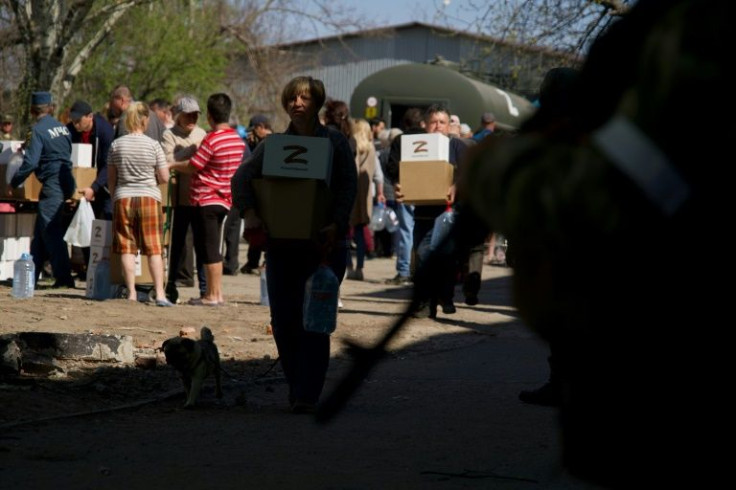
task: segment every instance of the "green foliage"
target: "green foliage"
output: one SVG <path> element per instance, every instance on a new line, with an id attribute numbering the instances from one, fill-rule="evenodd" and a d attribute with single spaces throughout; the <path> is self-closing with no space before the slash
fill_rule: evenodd
<path id="1" fill-rule="evenodd" d="M 207 9 L 201 6 L 192 9 L 191 2 L 172 2 L 168 1 L 135 7 L 116 26 L 114 30 L 95 51 L 76 79 L 69 101 L 79 98 L 87 99 L 94 107 L 101 109 L 113 88 L 121 83 L 129 86 L 136 99 L 146 101 L 159 97 L 172 100 L 179 94 L 191 94 L 203 102 L 210 93 L 223 90 L 225 70 L 228 63 L 227 51 L 231 49 L 222 35 L 214 9 Z"/>

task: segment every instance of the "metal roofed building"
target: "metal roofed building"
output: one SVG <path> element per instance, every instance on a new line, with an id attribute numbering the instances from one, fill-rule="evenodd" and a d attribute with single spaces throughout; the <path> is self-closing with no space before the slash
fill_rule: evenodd
<path id="1" fill-rule="evenodd" d="M 478 81 L 489 83 L 503 90 L 530 97 L 536 94 L 545 72 L 552 67 L 574 64 L 578 60 L 568 54 L 542 48 L 519 45 L 484 36 L 418 22 L 409 23 L 269 47 L 272 58 L 276 52 L 283 57 L 289 73 L 285 80 L 297 75 L 306 75 L 323 80 L 329 97 L 350 103 L 355 89 L 363 80 L 379 71 L 399 65 L 431 62 L 451 68 Z M 243 65 L 241 80 L 245 84 L 252 82 L 248 68 Z M 258 102 L 261 111 L 265 110 L 266 103 Z M 478 121 L 467 120 L 471 126 Z M 366 114 L 353 114 L 358 118 Z"/>

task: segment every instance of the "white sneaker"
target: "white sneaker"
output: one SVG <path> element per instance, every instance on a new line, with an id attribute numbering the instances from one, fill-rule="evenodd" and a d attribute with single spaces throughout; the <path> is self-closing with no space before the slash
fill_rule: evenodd
<path id="1" fill-rule="evenodd" d="M 343 308 L 343 303 L 339 297 L 338 302 L 338 308 Z"/>

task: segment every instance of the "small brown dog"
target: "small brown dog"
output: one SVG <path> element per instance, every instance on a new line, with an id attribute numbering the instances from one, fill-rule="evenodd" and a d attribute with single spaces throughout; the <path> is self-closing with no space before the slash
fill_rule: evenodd
<path id="1" fill-rule="evenodd" d="M 222 398 L 220 361 L 218 352 L 212 332 L 208 327 L 203 326 L 200 333 L 200 341 L 184 337 L 174 337 L 167 340 L 163 343 L 161 349 L 165 354 L 166 362 L 180 372 L 186 396 L 185 408 L 194 407 L 205 378 L 210 375 L 215 375 L 217 398 Z"/>

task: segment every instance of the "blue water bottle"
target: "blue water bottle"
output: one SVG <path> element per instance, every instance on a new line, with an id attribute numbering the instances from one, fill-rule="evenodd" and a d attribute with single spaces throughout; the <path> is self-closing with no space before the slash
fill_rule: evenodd
<path id="1" fill-rule="evenodd" d="M 20 259 L 16 260 L 14 264 L 14 273 L 11 293 L 13 297 L 22 299 L 33 297 L 35 286 L 35 265 L 29 253 L 22 253 Z"/>

